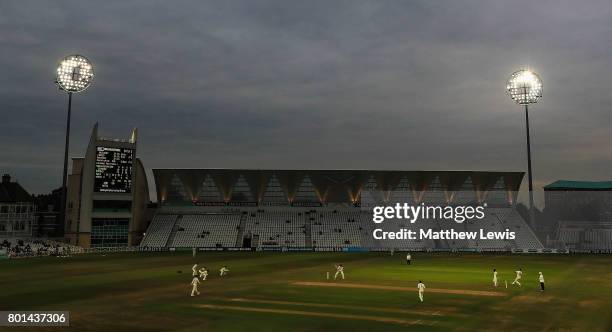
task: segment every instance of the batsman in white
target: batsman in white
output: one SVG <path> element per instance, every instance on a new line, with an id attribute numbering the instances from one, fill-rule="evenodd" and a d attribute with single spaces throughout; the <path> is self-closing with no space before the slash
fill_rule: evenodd
<path id="1" fill-rule="evenodd" d="M 199 269 L 199 277 L 204 281 L 206 280 L 208 275 L 208 271 L 206 267 L 202 267 L 204 268 Z"/>
<path id="2" fill-rule="evenodd" d="M 497 274 L 498 274 L 496 270 L 497 269 L 493 269 L 493 283 L 494 287 L 497 287 L 498 285 L 498 281 Z"/>
<path id="3" fill-rule="evenodd" d="M 340 274 L 342 278 L 343 281 L 345 278 L 344 271 L 343 273 L 344 268 L 342 264 L 337 264 L 336 267 L 336 272 L 334 276 L 334 280 L 336 280 L 337 276 Z"/>
<path id="4" fill-rule="evenodd" d="M 196 276 L 192 279 L 191 284 L 192 286 L 191 297 L 195 296 L 195 294 L 200 295 L 200 293 L 198 289 L 198 284 L 199 286 L 200 282 L 197 276 Z"/>
<path id="5" fill-rule="evenodd" d="M 420 301 L 423 302 L 424 300 L 424 292 L 426 287 L 425 286 L 424 284 L 420 279 L 418 285 L 417 283 L 418 294 Z"/>
<path id="6" fill-rule="evenodd" d="M 522 273 L 523 273 L 521 268 L 518 268 L 520 269 L 516 271 L 516 276 L 513 282 L 512 281 L 513 286 L 514 284 L 518 284 L 519 288 L 521 285 L 520 280 L 522 277 Z"/>
<path id="7" fill-rule="evenodd" d="M 228 274 L 226 273 L 230 271 L 226 266 L 224 266 L 219 270 L 220 272 L 220 276 L 222 277 Z"/>

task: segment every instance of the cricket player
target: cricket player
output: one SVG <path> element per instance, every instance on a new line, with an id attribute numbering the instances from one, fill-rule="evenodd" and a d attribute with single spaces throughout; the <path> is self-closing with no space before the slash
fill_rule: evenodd
<path id="1" fill-rule="evenodd" d="M 493 283 L 494 287 L 497 287 L 498 285 L 498 281 L 497 274 L 498 274 L 496 270 L 497 269 L 493 269 Z"/>
<path id="2" fill-rule="evenodd" d="M 406 260 L 407 265 L 411 265 L 411 254 L 409 253 L 407 253 Z"/>
<path id="3" fill-rule="evenodd" d="M 193 265 L 192 270 L 192 275 L 193 277 L 197 277 L 198 276 L 198 272 L 197 269 L 198 265 L 197 263 Z"/>
<path id="4" fill-rule="evenodd" d="M 222 277 L 226 275 L 228 274 L 226 273 L 230 271 L 229 270 L 226 266 L 224 266 L 219 270 L 220 272 L 220 276 Z"/>
<path id="5" fill-rule="evenodd" d="M 543 292 L 545 289 L 545 281 L 543 275 L 543 273 L 541 272 L 539 272 L 539 280 L 541 288 L 541 292 Z"/>
<path id="6" fill-rule="evenodd" d="M 203 279 L 201 280 L 204 281 L 206 280 L 208 275 L 208 271 L 206 267 L 202 267 L 198 272 L 199 272 L 199 277 Z"/>
<path id="7" fill-rule="evenodd" d="M 518 284 L 519 288 L 521 285 L 520 280 L 522 277 L 522 269 L 520 269 L 516 271 L 516 276 L 513 282 L 512 281 L 513 286 L 514 284 Z"/>
<path id="8" fill-rule="evenodd" d="M 200 282 L 197 276 L 196 276 L 192 279 L 191 284 L 192 286 L 191 297 L 195 296 L 195 294 L 200 295 L 200 293 L 198 289 L 198 284 L 199 286 Z"/>
<path id="9" fill-rule="evenodd" d="M 417 285 L 418 293 L 420 301 L 423 302 L 424 300 L 424 296 L 423 296 L 425 288 L 426 288 L 424 284 L 420 279 L 419 282 Z"/>
<path id="10" fill-rule="evenodd" d="M 344 271 L 343 273 L 344 268 L 342 264 L 337 264 L 336 267 L 336 272 L 334 276 L 334 280 L 336 280 L 337 276 L 340 274 L 342 278 L 343 281 L 345 278 Z"/>

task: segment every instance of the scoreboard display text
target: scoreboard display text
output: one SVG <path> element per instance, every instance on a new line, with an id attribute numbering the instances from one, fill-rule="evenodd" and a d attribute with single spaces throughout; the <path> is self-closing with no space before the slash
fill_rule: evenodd
<path id="1" fill-rule="evenodd" d="M 96 158 L 94 192 L 124 193 L 131 193 L 132 181 L 132 171 L 134 150 L 127 148 L 105 147 L 98 146 L 96 149 Z"/>

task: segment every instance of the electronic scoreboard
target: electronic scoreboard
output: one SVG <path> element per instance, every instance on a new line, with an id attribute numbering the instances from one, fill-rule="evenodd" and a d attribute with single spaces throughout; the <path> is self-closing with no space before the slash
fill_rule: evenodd
<path id="1" fill-rule="evenodd" d="M 96 158 L 94 192 L 122 193 L 131 193 L 132 183 L 132 173 L 134 150 L 129 148 L 109 147 L 98 146 L 96 149 Z"/>

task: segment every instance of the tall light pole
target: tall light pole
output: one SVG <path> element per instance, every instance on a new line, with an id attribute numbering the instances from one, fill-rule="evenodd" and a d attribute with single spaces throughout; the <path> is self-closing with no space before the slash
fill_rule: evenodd
<path id="1" fill-rule="evenodd" d="M 81 92 L 88 88 L 92 82 L 94 77 L 94 73 L 92 64 L 86 57 L 79 55 L 70 55 L 61 59 L 58 64 L 55 83 L 57 84 L 60 90 L 65 91 L 68 95 L 67 124 L 66 123 L 65 146 L 62 179 L 61 199 L 60 208 L 60 220 L 63 228 L 65 221 L 65 216 L 67 197 L 67 179 L 68 157 L 70 132 L 71 114 L 72 94 Z"/>
<path id="2" fill-rule="evenodd" d="M 542 82 L 540 77 L 534 72 L 528 69 L 523 69 L 513 73 L 508 80 L 506 88 L 507 92 L 514 101 L 520 105 L 524 105 L 525 111 L 526 126 L 527 148 L 528 174 L 529 196 L 529 203 L 530 223 L 535 229 L 533 191 L 532 170 L 531 156 L 530 139 L 529 122 L 528 105 L 530 104 L 537 103 L 538 99 L 542 97 Z"/>

